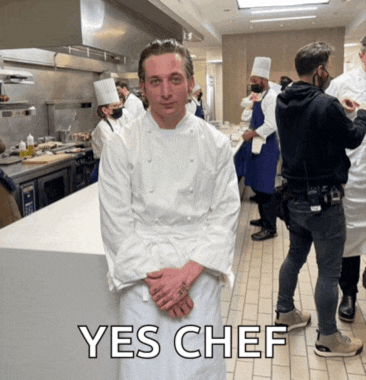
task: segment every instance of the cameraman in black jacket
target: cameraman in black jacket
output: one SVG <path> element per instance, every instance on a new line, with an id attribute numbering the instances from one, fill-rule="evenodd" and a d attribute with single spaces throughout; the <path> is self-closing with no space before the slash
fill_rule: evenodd
<path id="1" fill-rule="evenodd" d="M 303 327 L 310 323 L 310 313 L 295 309 L 293 298 L 297 283 L 299 272 L 306 260 L 312 244 L 314 242 L 319 273 L 315 293 L 315 301 L 318 313 L 318 335 L 315 347 L 315 353 L 324 357 L 341 356 L 353 356 L 359 354 L 364 347 L 361 340 L 344 336 L 337 328 L 335 317 L 338 299 L 338 282 L 341 273 L 342 257 L 346 236 L 345 217 L 342 203 L 343 191 L 342 185 L 347 182 L 350 162 L 344 149 L 354 149 L 360 145 L 366 132 L 366 110 L 358 110 L 358 117 L 352 122 L 346 115 L 338 100 L 323 92 L 329 81 L 328 64 L 333 48 L 324 42 L 315 42 L 305 46 L 298 51 L 295 58 L 295 65 L 300 81 L 294 83 L 277 97 L 276 119 L 280 141 L 283 164 L 282 176 L 287 180 L 291 197 L 288 204 L 290 219 L 290 246 L 288 254 L 280 269 L 279 286 L 275 325 L 286 325 L 289 330 L 299 327 Z"/>

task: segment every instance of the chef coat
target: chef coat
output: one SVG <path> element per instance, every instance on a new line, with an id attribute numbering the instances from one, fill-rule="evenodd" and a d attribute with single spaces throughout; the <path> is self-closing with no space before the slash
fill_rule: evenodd
<path id="1" fill-rule="evenodd" d="M 102 150 L 107 140 L 111 137 L 113 133 L 119 133 L 123 127 L 125 125 L 134 119 L 133 115 L 127 110 L 123 107 L 123 115 L 118 119 L 108 118 L 110 125 L 108 123 L 105 119 L 101 119 L 92 133 L 92 143 L 93 155 L 95 159 L 100 159 Z"/>
<path id="2" fill-rule="evenodd" d="M 348 175 L 348 180 L 345 187 L 345 196 L 343 202 L 345 212 L 347 227 L 347 236 L 343 257 L 350 257 L 366 254 L 366 152 L 366 137 L 360 146 L 353 150 L 345 150 L 351 162 L 351 166 Z M 336 97 L 339 99 L 346 97 L 359 103 L 366 102 L 366 73 L 361 66 L 343 74 L 332 80 L 330 85 L 325 92 Z M 346 112 L 347 116 L 352 120 L 357 116 L 357 112 L 350 113 Z"/>
<path id="3" fill-rule="evenodd" d="M 233 275 L 231 270 L 240 202 L 237 180 L 230 141 L 227 137 L 203 120 L 188 112 L 174 130 L 161 129 L 148 111 L 144 116 L 125 126 L 121 133 L 112 135 L 103 151 L 100 168 L 99 186 L 102 236 L 109 269 L 110 289 L 121 289 L 132 285 L 146 277 L 147 273 L 167 267 L 181 267 L 189 260 L 195 261 L 226 282 L 233 282 Z"/>
<path id="4" fill-rule="evenodd" d="M 124 104 L 124 107 L 136 118 L 137 118 L 145 114 L 145 112 L 146 112 L 144 108 L 143 103 L 137 96 L 131 93 L 130 92 Z"/>

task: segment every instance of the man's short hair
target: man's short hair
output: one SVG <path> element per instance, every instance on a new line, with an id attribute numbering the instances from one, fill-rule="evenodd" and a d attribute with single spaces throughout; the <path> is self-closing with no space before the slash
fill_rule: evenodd
<path id="1" fill-rule="evenodd" d="M 172 53 L 178 53 L 184 60 L 185 69 L 187 77 L 189 80 L 194 74 L 193 64 L 191 56 L 188 50 L 174 39 L 167 39 L 165 40 L 155 40 L 146 46 L 142 52 L 140 57 L 138 69 L 138 74 L 140 82 L 144 82 L 146 78 L 145 79 L 145 74 L 144 61 L 151 56 L 167 54 Z"/>
<path id="2" fill-rule="evenodd" d="M 328 63 L 330 55 L 336 50 L 330 45 L 324 42 L 318 42 L 310 43 L 299 49 L 295 57 L 295 65 L 297 73 L 300 76 L 310 75 L 314 73 L 319 66 L 324 66 Z"/>
<path id="3" fill-rule="evenodd" d="M 361 39 L 360 43 L 361 41 L 361 50 L 362 54 L 366 54 L 366 35 Z"/>
<path id="4" fill-rule="evenodd" d="M 123 88 L 127 88 L 128 92 L 129 90 L 129 88 L 127 83 L 122 81 L 117 81 L 116 83 L 116 87 L 119 87 L 123 89 Z"/>

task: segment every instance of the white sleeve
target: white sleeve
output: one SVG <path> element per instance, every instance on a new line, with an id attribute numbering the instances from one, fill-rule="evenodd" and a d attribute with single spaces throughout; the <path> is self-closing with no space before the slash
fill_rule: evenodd
<path id="1" fill-rule="evenodd" d="M 192 99 L 192 101 L 186 104 L 186 110 L 192 113 L 193 114 L 195 114 L 197 108 L 196 104 Z"/>
<path id="2" fill-rule="evenodd" d="M 114 134 L 104 148 L 99 168 L 99 195 L 101 226 L 102 239 L 109 270 L 109 280 L 110 290 L 116 289 L 118 290 L 132 285 L 137 281 L 146 278 L 147 273 L 160 269 L 150 256 L 148 249 L 143 239 L 136 234 L 134 227 L 134 219 L 132 209 L 132 194 L 128 150 L 121 134 Z"/>
<path id="3" fill-rule="evenodd" d="M 246 107 L 242 113 L 241 118 L 242 121 L 246 122 L 250 122 L 252 117 L 252 109 L 247 108 Z"/>
<path id="4" fill-rule="evenodd" d="M 219 275 L 223 275 L 223 280 L 227 283 L 232 276 L 231 270 L 235 248 L 236 233 L 240 208 L 240 200 L 237 175 L 235 169 L 232 151 L 229 140 L 227 140 L 217 156 L 217 170 L 211 206 L 211 211 L 207 219 L 207 223 L 201 232 L 198 241 L 197 248 L 190 259 Z"/>
<path id="5" fill-rule="evenodd" d="M 261 137 L 265 139 L 274 132 L 278 131 L 277 130 L 276 120 L 275 115 L 275 111 L 277 94 L 273 92 L 267 94 L 262 101 L 261 105 L 264 116 L 264 123 L 254 131 Z"/>
<path id="6" fill-rule="evenodd" d="M 92 133 L 92 144 L 93 154 L 94 158 L 100 158 L 102 153 L 103 148 L 105 145 L 107 141 L 113 134 L 112 130 L 111 129 L 107 123 L 103 120 L 101 120 L 98 124 L 95 129 Z"/>
<path id="7" fill-rule="evenodd" d="M 250 96 L 247 97 L 242 99 L 240 106 L 243 108 L 245 108 L 250 105 L 251 101 L 252 100 L 248 97 Z"/>

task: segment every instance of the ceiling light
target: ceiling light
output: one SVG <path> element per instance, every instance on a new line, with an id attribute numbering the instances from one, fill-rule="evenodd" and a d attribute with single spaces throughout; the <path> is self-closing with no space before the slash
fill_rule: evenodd
<path id="1" fill-rule="evenodd" d="M 311 7 L 303 8 L 299 7 L 295 7 L 293 8 L 278 9 L 266 10 L 259 10 L 251 11 L 251 14 L 273 13 L 292 12 L 298 12 L 311 10 L 315 10 L 318 8 L 316 7 Z"/>
<path id="2" fill-rule="evenodd" d="M 311 16 L 302 16 L 296 17 L 278 18 L 264 19 L 250 20 L 250 23 L 267 22 L 280 21 L 291 20 L 308 19 L 315 18 L 318 16 L 313 15 Z"/>
<path id="3" fill-rule="evenodd" d="M 345 46 L 343 47 L 350 47 L 357 46 L 360 44 L 356 43 L 348 43 L 343 45 Z"/>
<path id="4" fill-rule="evenodd" d="M 312 4 L 328 4 L 330 0 L 256 0 L 255 2 L 255 6 L 253 6 L 253 1 L 251 0 L 237 0 L 238 7 L 239 9 L 252 8 L 270 7 L 289 6 L 299 5 Z"/>

